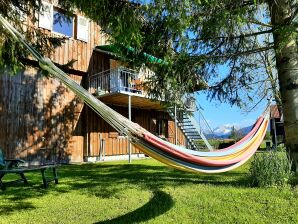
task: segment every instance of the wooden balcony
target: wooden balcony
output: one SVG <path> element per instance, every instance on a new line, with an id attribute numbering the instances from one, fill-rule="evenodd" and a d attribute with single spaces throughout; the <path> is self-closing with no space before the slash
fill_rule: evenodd
<path id="1" fill-rule="evenodd" d="M 96 95 L 99 99 L 105 103 L 110 104 L 121 106 L 128 106 L 129 100 L 129 95 L 131 98 L 131 107 L 137 108 L 163 110 L 163 107 L 161 106 L 159 101 L 154 101 L 147 97 L 146 94 L 141 85 L 142 81 L 146 78 L 142 73 L 129 69 L 122 67 L 118 67 L 118 68 L 107 70 L 89 77 L 89 87 L 88 91 L 94 95 Z"/>
<path id="2" fill-rule="evenodd" d="M 133 108 L 152 109 L 159 110 L 163 110 L 165 109 L 161 106 L 159 101 L 152 101 L 151 99 L 144 97 L 143 96 L 131 93 L 120 92 L 118 93 L 114 93 L 100 96 L 99 99 L 103 102 L 107 104 L 111 104 L 121 106 L 128 106 L 129 100 L 129 94 L 131 97 L 131 105 Z"/>

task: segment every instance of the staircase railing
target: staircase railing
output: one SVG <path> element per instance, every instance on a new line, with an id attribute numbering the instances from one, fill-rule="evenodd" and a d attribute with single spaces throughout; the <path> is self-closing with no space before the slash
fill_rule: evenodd
<path id="1" fill-rule="evenodd" d="M 209 150 L 213 150 L 213 148 L 206 137 L 207 133 L 212 139 L 212 135 L 214 138 L 214 134 L 213 131 L 207 121 L 204 117 L 201 111 L 197 105 L 195 101 L 195 98 L 191 95 L 189 95 L 184 97 L 185 105 L 187 109 L 187 111 L 182 110 L 178 110 L 176 118 L 177 120 L 177 124 L 181 130 L 184 134 L 188 142 L 189 146 L 195 150 L 199 150 L 199 144 L 198 144 L 200 140 L 204 140 L 203 141 Z M 171 117 L 175 120 L 175 116 L 173 111 L 174 110 L 170 109 L 168 111 Z M 197 113 L 197 119 L 193 116 L 196 111 Z"/>
<path id="2" fill-rule="evenodd" d="M 203 123 L 207 122 L 203 116 L 202 115 L 201 113 L 201 118 L 198 122 L 193 115 L 189 115 L 189 120 L 190 120 L 192 125 L 196 128 L 201 138 L 202 139 L 209 150 L 213 150 L 213 148 L 207 139 L 207 137 L 205 135 L 206 131 L 204 131 L 203 127 Z"/>
<path id="3" fill-rule="evenodd" d="M 197 117 L 198 123 L 199 123 L 203 133 L 205 133 L 203 134 L 210 136 L 207 138 L 211 139 L 214 139 L 215 138 L 215 134 L 213 130 L 210 126 L 208 122 L 205 118 L 200 108 L 201 107 L 197 107 L 196 113 L 197 111 L 198 119 Z"/>

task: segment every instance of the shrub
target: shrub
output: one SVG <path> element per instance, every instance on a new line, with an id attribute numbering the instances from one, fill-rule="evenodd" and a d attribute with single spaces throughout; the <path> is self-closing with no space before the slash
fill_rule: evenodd
<path id="1" fill-rule="evenodd" d="M 232 145 L 236 143 L 237 142 L 233 139 L 228 139 L 221 141 L 219 144 L 218 149 L 223 149 Z"/>
<path id="2" fill-rule="evenodd" d="M 269 151 L 257 154 L 251 164 L 250 171 L 251 180 L 253 186 L 266 187 L 279 186 L 283 186 L 287 184 L 292 174 L 291 169 L 291 162 L 287 154 L 284 149 L 280 151 Z"/>

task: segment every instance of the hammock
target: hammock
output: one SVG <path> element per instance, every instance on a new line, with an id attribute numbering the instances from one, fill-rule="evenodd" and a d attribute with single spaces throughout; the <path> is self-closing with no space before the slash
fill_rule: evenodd
<path id="1" fill-rule="evenodd" d="M 140 148 L 144 153 L 161 162 L 177 169 L 192 172 L 215 173 L 225 172 L 236 168 L 240 166 L 250 159 L 256 151 L 261 143 L 267 131 L 269 115 L 269 106 L 256 122 L 251 130 L 243 139 L 231 146 L 225 149 L 208 152 L 193 151 L 180 146 L 175 145 L 159 138 L 137 124 L 129 120 L 103 103 L 78 84 L 59 68 L 53 64 L 51 60 L 44 57 L 32 47 L 18 31 L 6 20 L 0 14 L 0 22 L 10 33 L 14 39 L 22 43 L 38 62 L 41 68 L 47 71 L 54 77 L 60 80 L 78 96 L 103 119 L 120 133 L 127 136 L 131 143 Z"/>

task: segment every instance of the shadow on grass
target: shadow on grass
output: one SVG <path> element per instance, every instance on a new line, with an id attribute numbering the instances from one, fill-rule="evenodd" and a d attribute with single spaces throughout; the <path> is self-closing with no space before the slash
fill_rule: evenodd
<path id="1" fill-rule="evenodd" d="M 158 190 L 153 192 L 153 196 L 150 201 L 141 207 L 133 211 L 126 214 L 113 219 L 104 221 L 96 222 L 98 224 L 108 224 L 131 223 L 133 220 L 133 223 L 137 223 L 147 221 L 158 216 L 163 214 L 168 211 L 173 207 L 174 203 L 172 197 L 168 194 L 162 191 Z"/>
<path id="2" fill-rule="evenodd" d="M 105 163 L 74 165 L 66 165 L 62 166 L 58 169 L 59 183 L 57 186 L 51 184 L 48 189 L 44 189 L 40 186 L 42 182 L 40 173 L 28 174 L 29 185 L 25 186 L 21 184 L 16 186 L 10 186 L 4 191 L 0 192 L 0 200 L 6 200 L 4 207 L 0 208 L 1 212 L 9 211 L 10 212 L 17 212 L 21 209 L 34 209 L 33 205 L 26 204 L 26 200 L 32 198 L 41 198 L 48 194 L 56 195 L 66 193 L 70 191 L 76 191 L 80 194 L 86 194 L 100 198 L 107 198 L 116 197 L 126 190 L 127 184 L 133 185 L 140 189 L 147 190 L 153 192 L 159 192 L 159 190 L 168 187 L 181 186 L 191 184 L 203 184 L 226 187 L 249 187 L 249 182 L 245 169 L 219 174 L 201 175 L 179 171 L 156 163 L 149 160 L 132 164 L 115 163 L 113 164 Z M 156 197 L 161 197 L 171 201 L 162 193 L 156 193 L 152 200 L 155 204 Z"/>
<path id="3" fill-rule="evenodd" d="M 115 165 L 105 164 L 91 164 L 85 167 L 75 166 L 64 173 L 65 177 L 75 180 L 78 179 L 81 181 L 70 181 L 66 184 L 73 189 L 92 188 L 95 186 L 100 189 L 102 197 L 111 197 L 117 192 L 114 187 L 122 183 L 127 183 L 139 186 L 145 189 L 153 191 L 168 186 L 177 186 L 189 184 L 204 184 L 220 186 L 245 187 L 249 187 L 249 182 L 246 173 L 236 172 L 231 172 L 222 174 L 200 175 L 179 171 L 163 166 L 154 166 L 139 164 L 120 164 Z M 92 193 L 94 196 L 94 192 L 92 189 Z"/>
<path id="4" fill-rule="evenodd" d="M 7 215 L 10 213 L 13 213 L 15 211 L 19 211 L 31 209 L 35 209 L 35 205 L 34 207 L 33 204 L 29 202 L 25 202 L 21 201 L 23 202 L 17 202 L 12 205 L 11 204 L 7 205 L 2 205 L 0 209 L 0 213 Z"/>
<path id="5" fill-rule="evenodd" d="M 15 187 L 10 185 L 5 188 L 10 190 L 0 190 L 1 205 L 0 208 L 0 214 L 4 214 L 7 215 L 14 212 L 18 212 L 24 210 L 28 210 L 37 208 L 33 205 L 33 203 L 26 201 L 28 198 L 32 198 L 33 197 L 37 198 L 41 196 L 39 190 L 35 191 L 35 194 L 30 185 L 32 184 L 26 185 L 22 183 L 16 183 Z"/>
<path id="6" fill-rule="evenodd" d="M 25 210 L 35 209 L 36 208 L 33 203 L 27 201 L 27 199 L 36 198 L 40 198 L 49 193 L 50 189 L 44 189 L 43 187 L 42 178 L 40 173 L 33 173 L 27 174 L 26 172 L 26 176 L 28 180 L 27 184 L 23 182 L 6 182 L 9 181 L 14 181 L 19 180 L 19 175 L 13 174 L 9 174 L 4 177 L 5 181 L 5 190 L 0 189 L 0 214 L 8 214 Z M 53 187 L 54 184 L 50 184 L 50 187 Z"/>
<path id="7" fill-rule="evenodd" d="M 211 174 L 209 175 L 189 173 L 172 169 L 166 166 L 160 165 L 154 162 L 154 166 L 144 161 L 144 164 L 115 164 L 103 163 L 95 164 L 73 165 L 63 166 L 61 170 L 61 180 L 59 186 L 54 190 L 57 192 L 77 191 L 79 194 L 83 194 L 100 199 L 121 198 L 127 189 L 128 185 L 141 190 L 153 192 L 160 190 L 188 185 L 193 186 L 201 184 L 205 185 L 227 187 L 240 187 L 245 188 L 250 186 L 247 177 L 246 169 L 220 174 Z M 131 216 L 135 214 L 128 213 L 122 220 L 134 220 Z M 114 222 L 106 220 L 107 223 L 116 223 L 119 221 L 118 217 Z"/>

